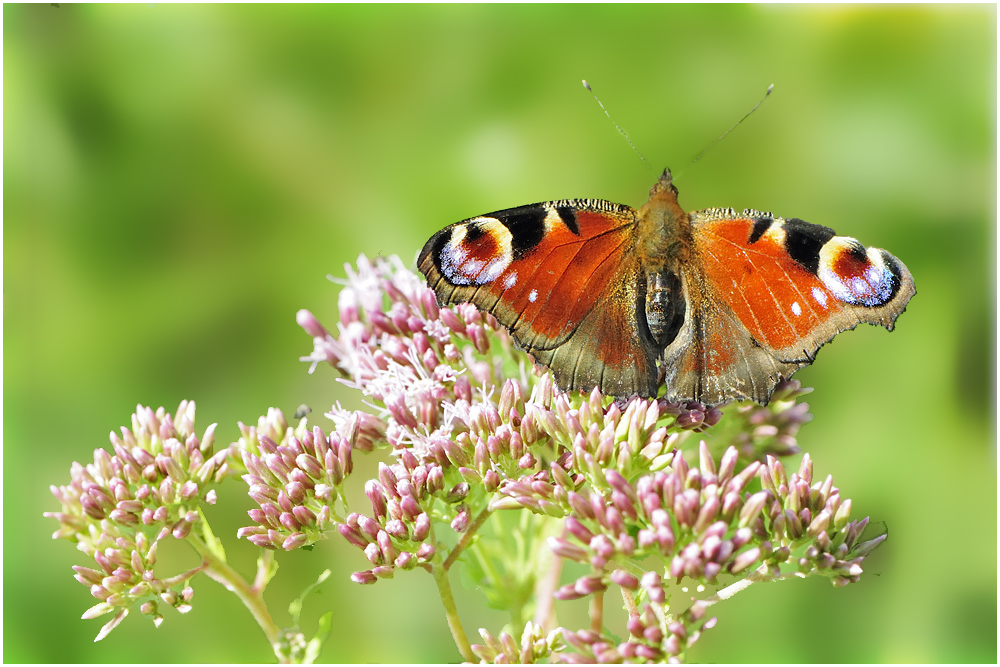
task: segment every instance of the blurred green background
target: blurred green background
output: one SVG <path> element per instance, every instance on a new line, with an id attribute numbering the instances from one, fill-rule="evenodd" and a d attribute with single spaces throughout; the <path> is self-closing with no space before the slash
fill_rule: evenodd
<path id="1" fill-rule="evenodd" d="M 831 472 L 859 516 L 887 522 L 890 539 L 874 556 L 861 583 L 839 590 L 820 579 L 756 586 L 714 609 L 720 619 L 689 657 L 706 662 L 996 662 L 997 491 L 995 433 L 996 6 L 932 7 L 674 6 L 242 6 L 5 4 L 4 17 L 4 658 L 5 662 L 270 661 L 268 647 L 245 608 L 213 581 L 199 578 L 190 615 L 169 614 L 159 631 L 136 613 L 103 642 L 91 643 L 102 622 L 78 619 L 95 600 L 72 577 L 70 565 L 83 562 L 71 543 L 49 539 L 57 523 L 40 515 L 57 507 L 47 485 L 67 483 L 70 461 L 87 461 L 140 403 L 174 409 L 182 397 L 198 400 L 198 430 L 218 421 L 220 445 L 237 439 L 236 421 L 252 422 L 271 405 L 290 413 L 303 401 L 315 407 L 314 424 L 334 400 L 361 407 L 326 368 L 311 376 L 297 357 L 311 351 L 311 341 L 294 323 L 296 309 L 310 308 L 329 326 L 335 320 L 337 288 L 325 279 L 359 256 L 396 253 L 409 263 L 434 230 L 472 215 L 540 200 L 590 196 L 639 206 L 663 165 L 678 170 L 776 84 L 770 101 L 678 181 L 684 207 L 753 207 L 820 223 L 894 253 L 909 265 L 919 290 L 893 334 L 868 326 L 842 336 L 796 377 L 817 389 L 809 398 L 816 420 L 799 434 L 822 476 Z M 310 635 L 321 612 L 334 611 L 334 630 L 323 661 L 457 661 L 431 578 L 415 573 L 361 589 L 346 578 L 367 562 L 338 538 L 312 551 L 278 555 L 281 570 L 266 597 L 279 626 L 290 622 L 284 607 L 327 566 L 335 571 L 323 594 L 307 600 L 303 625 Z M 235 565 L 249 575 L 256 551 L 234 534 L 252 503 L 236 481 L 223 486 L 211 518 Z M 458 600 L 470 636 L 482 625 L 497 634 L 506 619 L 463 589 Z M 579 83 L 586 78 L 653 167 L 648 172 Z"/>

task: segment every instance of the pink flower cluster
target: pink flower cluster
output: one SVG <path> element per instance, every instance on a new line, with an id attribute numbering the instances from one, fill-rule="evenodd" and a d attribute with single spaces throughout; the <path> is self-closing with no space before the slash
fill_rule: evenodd
<path id="1" fill-rule="evenodd" d="M 773 573 L 786 561 L 797 562 L 801 571 L 828 573 L 837 585 L 856 579 L 870 544 L 857 543 L 864 522 L 848 522 L 850 505 L 828 481 L 812 484 L 809 456 L 790 479 L 774 456 L 798 452 L 794 434 L 812 416 L 795 398 L 807 392 L 794 380 L 780 385 L 769 406 L 731 406 L 722 409 L 650 399 L 608 401 L 596 390 L 581 398 L 557 390 L 549 373 L 529 373 L 531 363 L 493 319 L 467 304 L 439 308 L 431 290 L 395 258 L 371 261 L 361 256 L 356 271 L 350 267 L 339 301 L 340 319 L 335 336 L 308 311 L 299 311 L 298 322 L 313 337 L 312 368 L 325 361 L 341 372 L 343 383 L 365 394 L 376 414 L 331 409 L 339 440 L 368 451 L 387 443 L 393 457 L 365 487 L 372 514 L 329 515 L 344 538 L 363 551 L 372 568 L 353 574 L 354 581 L 368 585 L 401 569 L 445 567 L 453 560 L 441 531 L 447 528 L 460 535 L 475 530 L 492 511 L 523 509 L 563 520 L 562 536 L 548 539 L 554 554 L 589 565 L 592 571 L 554 591 L 557 599 L 577 599 L 619 586 L 625 595 L 645 596 L 646 606 L 630 615 L 628 641 L 616 644 L 597 632 L 560 630 L 564 643 L 529 623 L 519 645 L 506 632 L 473 649 L 481 659 L 499 662 L 546 656 L 562 661 L 676 660 L 715 620 L 705 618 L 705 605 L 696 604 L 681 614 L 669 614 L 659 573 L 643 571 L 638 564 L 652 554 L 668 563 L 666 575 L 712 583 L 722 573 L 738 574 L 756 565 Z M 277 506 L 254 520 L 270 521 L 267 540 L 288 549 L 301 545 L 280 529 L 304 523 L 295 513 L 293 494 L 286 488 L 271 499 L 262 488 L 259 496 Z M 286 451 L 261 439 L 261 446 L 290 470 L 302 455 L 294 445 Z M 700 463 L 690 465 L 683 453 Z"/>
<path id="2" fill-rule="evenodd" d="M 152 617 L 157 627 L 163 620 L 158 604 L 165 603 L 183 613 L 190 610 L 193 591 L 187 583 L 200 568 L 168 576 L 154 571 L 160 542 L 169 537 L 185 540 L 202 520 L 198 505 L 216 502 L 216 491 L 210 487 L 228 475 L 227 449 L 213 453 L 215 424 L 209 426 L 200 440 L 194 430 L 195 402 L 182 401 L 173 417 L 161 407 L 157 410 L 139 405 L 131 420 L 132 429 L 121 427 L 121 435 L 110 433 L 114 455 L 102 448 L 95 449 L 93 464 L 72 463 L 70 485 L 50 488 L 62 507 L 60 512 L 46 512 L 44 516 L 58 520 L 60 527 L 52 537 L 75 540 L 79 550 L 94 558 L 97 568 L 74 566 L 76 577 L 100 602 L 85 613 L 83 618 L 93 618 L 112 612 L 118 612 L 97 637 L 103 638 L 126 617 L 131 606 L 138 603 L 141 613 Z"/>

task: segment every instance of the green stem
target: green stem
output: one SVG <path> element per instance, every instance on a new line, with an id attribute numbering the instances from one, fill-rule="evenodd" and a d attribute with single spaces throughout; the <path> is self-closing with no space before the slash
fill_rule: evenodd
<path id="1" fill-rule="evenodd" d="M 603 632 L 603 614 L 604 592 L 598 591 L 593 594 L 589 607 L 591 624 L 591 630 L 599 634 Z"/>
<path id="2" fill-rule="evenodd" d="M 804 574 L 797 572 L 781 573 L 780 567 L 765 563 L 744 579 L 736 582 L 698 603 L 705 607 L 730 598 L 755 583 L 772 581 L 789 578 L 806 578 Z"/>
<path id="3" fill-rule="evenodd" d="M 461 539 L 451 551 L 441 566 L 445 571 L 449 570 L 464 549 L 470 544 L 478 530 L 488 518 L 492 512 L 488 507 L 480 512 L 470 524 Z"/>
<path id="4" fill-rule="evenodd" d="M 227 589 L 237 595 L 253 616 L 262 630 L 269 643 L 274 647 L 279 639 L 279 629 L 272 620 L 261 594 L 234 569 L 215 555 L 199 537 L 192 533 L 187 538 L 202 558 L 205 565 L 204 572 Z"/>
<path id="5" fill-rule="evenodd" d="M 547 632 L 554 630 L 557 626 L 554 605 L 555 600 L 553 596 L 558 587 L 563 563 L 562 557 L 554 556 L 551 551 L 546 549 L 545 551 L 550 559 L 550 563 L 545 575 L 536 581 L 534 591 L 537 604 L 534 621 Z"/>
<path id="6" fill-rule="evenodd" d="M 476 658 L 472 651 L 457 611 L 448 576 L 448 572 L 444 565 L 433 567 L 432 574 L 436 582 L 441 600 L 444 606 L 449 628 L 463 661 L 468 662 L 477 662 Z"/>
<path id="7" fill-rule="evenodd" d="M 449 627 L 456 645 L 464 662 L 473 662 L 477 661 L 461 623 L 455 603 L 448 577 L 448 571 L 465 548 L 469 546 L 478 530 L 491 514 L 491 510 L 487 507 L 482 510 L 469 525 L 464 535 L 440 565 L 436 565 L 431 568 L 431 572 L 436 582 L 441 600 L 444 606 Z"/>
<path id="8" fill-rule="evenodd" d="M 621 587 L 621 591 L 625 608 L 629 616 L 638 616 L 639 612 L 635 600 L 635 598 L 632 592 L 626 588 Z"/>
<path id="9" fill-rule="evenodd" d="M 252 586 L 253 592 L 261 596 L 271 576 L 271 564 L 274 559 L 274 551 L 267 549 L 261 549 L 262 553 L 258 561 L 258 568 Z"/>

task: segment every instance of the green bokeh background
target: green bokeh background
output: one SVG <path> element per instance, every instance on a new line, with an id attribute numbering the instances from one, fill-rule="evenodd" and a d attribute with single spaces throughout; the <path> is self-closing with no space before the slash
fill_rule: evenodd
<path id="1" fill-rule="evenodd" d="M 592 196 L 639 206 L 663 165 L 680 168 L 777 84 L 763 108 L 689 170 L 678 183 L 685 208 L 754 207 L 823 224 L 894 253 L 909 265 L 919 290 L 893 334 L 869 326 L 839 337 L 799 379 L 817 389 L 809 399 L 816 419 L 799 434 L 821 474 L 831 473 L 859 515 L 888 523 L 889 541 L 875 554 L 861 583 L 839 590 L 820 579 L 756 586 L 716 608 L 720 621 L 691 654 L 694 661 L 996 662 L 997 652 L 995 382 L 996 6 L 933 7 L 671 6 L 109 6 L 4 5 L 4 658 L 5 662 L 269 661 L 268 646 L 245 609 L 213 581 L 199 579 L 191 614 L 170 613 L 160 630 L 136 613 L 100 644 L 91 643 L 102 622 L 78 619 L 94 601 L 69 568 L 82 560 L 69 542 L 49 540 L 56 524 L 40 515 L 57 507 L 47 485 L 66 483 L 71 460 L 87 461 L 140 403 L 174 409 L 181 398 L 197 399 L 199 428 L 217 421 L 222 445 L 237 438 L 236 421 L 253 421 L 269 407 L 314 406 L 314 423 L 334 400 L 361 407 L 326 368 L 311 376 L 296 358 L 312 349 L 293 317 L 304 306 L 332 325 L 338 289 L 324 278 L 361 254 L 398 254 L 410 263 L 431 233 L 448 223 L 487 211 L 548 199 Z M 329 584 L 306 604 L 303 626 L 311 633 L 321 612 L 334 611 L 334 633 L 321 658 L 327 661 L 452 661 L 457 659 L 431 579 L 416 572 L 362 589 L 346 579 L 367 562 L 338 538 L 307 551 L 278 555 L 281 570 L 266 596 L 278 624 L 288 624 L 285 606 L 327 566 L 335 570 Z M 249 575 L 256 551 L 233 536 L 251 504 L 240 483 L 231 482 L 210 515 L 236 566 Z M 458 591 L 468 633 L 482 626 L 498 633 L 506 618 L 485 608 L 476 591 Z M 654 168 L 648 172 L 579 83 L 585 77 Z M 191 565 L 192 554 L 181 548 L 164 560 Z"/>

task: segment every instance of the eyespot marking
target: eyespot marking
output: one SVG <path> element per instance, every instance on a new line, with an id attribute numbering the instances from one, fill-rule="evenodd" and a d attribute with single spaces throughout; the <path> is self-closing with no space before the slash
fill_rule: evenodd
<path id="1" fill-rule="evenodd" d="M 510 232 L 499 219 L 483 216 L 461 224 L 454 225 L 445 242 L 436 248 L 438 265 L 442 275 L 454 285 L 482 285 L 497 279 L 512 261 L 511 243 L 512 237 Z"/>
<path id="2" fill-rule="evenodd" d="M 865 251 L 863 246 L 855 239 L 848 237 L 836 237 L 826 244 L 821 251 L 817 275 L 826 287 L 836 298 L 847 303 L 875 307 L 885 304 L 894 297 L 899 288 L 900 280 L 894 264 L 888 256 L 881 249 L 870 248 Z"/>

